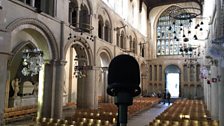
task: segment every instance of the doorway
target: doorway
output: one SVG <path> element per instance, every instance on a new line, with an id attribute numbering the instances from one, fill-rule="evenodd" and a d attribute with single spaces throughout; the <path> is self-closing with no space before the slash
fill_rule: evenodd
<path id="1" fill-rule="evenodd" d="M 170 92 L 171 96 L 171 98 L 178 98 L 180 95 L 180 88 L 181 90 L 180 83 L 180 70 L 178 66 L 174 65 L 168 65 L 165 69 L 165 74 L 166 82 L 165 80 L 166 85 L 165 83 L 165 88 L 167 92 Z"/>
<path id="2" fill-rule="evenodd" d="M 166 78 L 167 83 L 166 81 L 166 87 L 167 91 L 169 91 L 171 95 L 171 97 L 177 98 L 178 96 L 179 98 L 179 91 L 180 93 L 179 88 L 179 73 L 168 73 L 166 76 L 167 80 Z"/>

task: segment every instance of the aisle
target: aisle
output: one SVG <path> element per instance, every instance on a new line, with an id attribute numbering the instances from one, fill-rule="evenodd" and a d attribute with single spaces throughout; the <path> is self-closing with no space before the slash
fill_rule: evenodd
<path id="1" fill-rule="evenodd" d="M 148 110 L 142 112 L 134 116 L 128 120 L 128 122 L 127 126 L 148 126 L 149 122 L 153 121 L 153 119 L 161 113 L 167 108 L 169 107 L 168 104 L 157 104 Z"/>

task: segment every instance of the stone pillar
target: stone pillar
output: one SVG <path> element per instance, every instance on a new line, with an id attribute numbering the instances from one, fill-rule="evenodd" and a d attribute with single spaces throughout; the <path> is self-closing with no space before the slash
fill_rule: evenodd
<path id="1" fill-rule="evenodd" d="M 90 69 L 86 71 L 86 77 L 80 78 L 78 80 L 78 92 L 77 97 L 78 95 L 77 102 L 77 106 L 78 108 L 82 108 L 95 109 L 97 106 L 98 101 L 97 100 L 97 94 L 95 88 L 96 88 L 95 83 L 95 70 L 90 70 Z"/>
<path id="2" fill-rule="evenodd" d="M 218 83 L 216 82 L 211 82 L 211 100 L 210 98 L 211 102 L 211 115 L 213 119 L 218 119 L 218 115 L 219 111 L 218 110 L 219 106 L 218 93 Z M 217 71 L 218 73 L 217 69 L 217 66 L 213 65 L 211 67 L 211 79 L 216 78 L 217 78 Z"/>
<path id="3" fill-rule="evenodd" d="M 84 108 L 84 107 L 83 104 L 84 106 L 83 100 L 84 102 L 84 92 L 85 84 L 84 86 L 85 82 L 85 78 L 79 78 L 78 76 L 77 81 L 77 108 L 79 109 L 80 108 Z"/>
<path id="4" fill-rule="evenodd" d="M 106 70 L 108 69 L 104 70 L 103 74 L 104 72 L 104 101 L 107 103 L 109 101 L 109 97 L 107 93 L 107 89 L 108 83 L 107 84 L 108 76 L 108 70 Z"/>
<path id="5" fill-rule="evenodd" d="M 80 17 L 80 8 L 77 8 L 76 13 L 77 18 L 76 19 L 76 27 L 79 27 L 80 23 L 79 25 L 80 21 L 79 23 Z"/>
<path id="6" fill-rule="evenodd" d="M 206 81 L 207 89 L 207 95 L 206 93 L 207 100 L 207 107 L 210 112 L 211 110 L 211 84 L 207 84 L 207 83 Z M 208 77 L 207 80 L 211 80 L 211 77 Z"/>
<path id="7" fill-rule="evenodd" d="M 0 107 L 0 125 L 2 124 L 3 116 L 5 105 L 5 99 L 6 93 L 5 91 L 7 83 L 9 80 L 6 79 L 8 78 L 7 75 L 8 77 L 7 70 L 7 66 L 9 55 L 5 53 L 1 52 L 0 53 L 0 90 L 1 88 L 0 95 L 0 100 L 1 98 Z"/>
<path id="8" fill-rule="evenodd" d="M 6 94 L 7 90 L 8 87 L 6 85 L 10 83 L 8 77 L 9 79 L 8 73 L 8 69 L 7 71 L 8 65 L 8 60 L 11 56 L 10 51 L 10 44 L 11 38 L 10 33 L 5 33 L 7 32 L 0 31 L 0 90 L 1 88 L 0 95 L 0 126 L 3 122 L 3 118 L 4 108 L 7 106 L 4 106 L 8 103 L 4 101 L 8 100 L 8 98 Z"/>
<path id="9" fill-rule="evenodd" d="M 105 24 L 103 24 L 102 27 L 101 35 L 101 39 L 105 40 Z"/>
<path id="10" fill-rule="evenodd" d="M 86 85 L 85 90 L 86 88 L 85 93 L 85 98 L 86 96 L 84 103 L 85 103 L 87 108 L 93 109 L 97 108 L 96 107 L 95 103 L 97 103 L 97 101 L 95 101 L 96 93 L 94 92 L 95 90 L 95 77 L 94 79 L 95 70 L 89 70 L 88 69 L 87 74 L 86 82 L 85 87 Z M 86 93 L 87 92 L 89 93 Z"/>
<path id="11" fill-rule="evenodd" d="M 54 96 L 55 78 L 54 80 L 55 76 L 55 63 L 54 61 L 49 64 L 45 64 L 44 75 L 45 75 L 44 78 L 43 93 L 44 91 L 43 95 L 42 100 L 43 98 L 42 102 L 43 100 L 43 105 L 41 106 L 37 106 L 39 107 L 38 111 L 41 111 L 41 115 L 42 117 L 46 117 L 49 118 L 53 116 L 54 100 Z"/>
<path id="12" fill-rule="evenodd" d="M 205 79 L 203 79 L 203 84 L 204 92 L 203 92 L 205 104 L 208 106 L 208 96 L 207 98 L 208 94 L 208 87 L 207 80 Z"/>
<path id="13" fill-rule="evenodd" d="M 69 12 L 68 17 L 69 15 L 69 23 L 72 24 L 73 23 L 72 18 L 72 14 L 74 10 L 73 7 Z"/>
<path id="14" fill-rule="evenodd" d="M 58 119 L 62 118 L 63 102 L 63 94 L 64 80 L 64 76 L 65 72 L 64 68 L 65 62 L 63 61 L 58 61 L 56 64 L 56 73 L 55 80 L 54 101 L 54 111 L 53 118 Z"/>
<path id="15" fill-rule="evenodd" d="M 219 106 L 219 124 L 220 126 L 224 126 L 224 94 L 223 96 L 224 92 L 224 68 L 220 68 L 222 69 L 218 69 L 221 71 L 219 72 L 221 76 L 221 80 L 218 87 L 219 92 L 218 96 Z"/>

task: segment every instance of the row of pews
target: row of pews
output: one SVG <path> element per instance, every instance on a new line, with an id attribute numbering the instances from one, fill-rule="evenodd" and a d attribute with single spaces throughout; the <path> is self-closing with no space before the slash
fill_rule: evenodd
<path id="1" fill-rule="evenodd" d="M 183 100 L 178 100 L 176 101 L 167 109 L 158 116 L 151 122 L 150 121 L 149 126 L 219 126 L 219 122 L 217 120 L 213 120 L 210 118 L 211 116 L 205 105 L 202 100 L 193 100 L 181 99 Z"/>
<path id="2" fill-rule="evenodd" d="M 6 123 L 10 122 L 15 121 L 26 118 L 32 118 L 32 116 L 36 116 L 37 110 L 37 106 L 35 105 L 27 105 L 29 106 L 14 107 L 10 108 L 6 108 L 5 107 L 3 116 L 4 118 L 4 123 Z"/>
<path id="3" fill-rule="evenodd" d="M 117 111 L 117 106 L 112 103 L 100 103 L 98 109 L 90 110 L 92 109 L 77 109 L 72 116 L 66 117 L 63 119 L 42 118 L 36 120 L 37 124 L 38 125 L 43 126 L 41 125 L 48 126 L 59 126 L 57 125 L 64 126 L 62 125 L 67 126 L 67 125 L 74 126 L 112 126 L 116 124 L 117 120 L 117 115 L 118 115 Z M 148 109 L 153 106 L 151 105 L 157 104 L 160 100 L 160 99 L 152 97 L 148 98 L 135 98 L 133 101 L 133 105 L 128 107 L 128 116 L 130 117 L 137 113 L 146 109 Z"/>

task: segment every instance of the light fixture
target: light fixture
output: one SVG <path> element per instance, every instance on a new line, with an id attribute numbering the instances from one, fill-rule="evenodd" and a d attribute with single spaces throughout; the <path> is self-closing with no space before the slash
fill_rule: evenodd
<path id="1" fill-rule="evenodd" d="M 23 55 L 22 57 L 23 61 L 22 63 L 24 67 L 23 66 L 22 73 L 25 76 L 30 76 L 28 75 L 33 76 L 39 74 L 39 70 L 40 71 L 43 64 L 44 64 L 43 55 L 43 51 L 41 51 L 41 50 L 37 48 L 32 50 L 30 49 L 26 49 L 24 50 L 22 55 Z"/>
<path id="2" fill-rule="evenodd" d="M 186 45 L 186 44 L 182 47 L 180 47 L 180 52 L 183 57 L 184 57 L 184 61 L 187 66 L 187 68 L 192 68 L 192 67 L 194 68 L 198 63 L 199 65 L 198 60 L 200 56 L 200 46 L 198 46 Z"/>
<path id="3" fill-rule="evenodd" d="M 86 65 L 86 59 L 84 57 L 80 57 L 77 55 L 74 60 L 75 61 L 74 74 L 76 78 L 82 78 L 86 77 L 86 73 L 85 69 Z M 82 62 L 82 66 L 81 63 L 80 62 Z"/>
<path id="4" fill-rule="evenodd" d="M 191 27 L 192 23 L 194 23 L 193 19 L 197 19 L 196 18 L 203 13 L 201 13 L 201 9 L 196 7 L 190 6 L 188 7 L 174 7 L 170 10 L 169 14 L 170 20 L 171 21 L 173 26 L 170 25 L 168 29 L 169 31 L 174 30 L 173 33 L 175 34 L 177 33 L 182 34 L 182 39 L 178 37 L 179 38 L 175 37 L 180 35 L 177 34 L 177 35 L 173 35 L 175 36 L 174 39 L 175 40 L 177 41 L 177 39 L 183 40 L 183 42 L 187 42 L 191 39 L 190 38 L 192 31 Z M 201 31 L 204 29 L 201 27 L 200 26 L 204 24 L 202 20 L 200 23 L 196 24 L 195 29 L 195 30 L 199 29 Z M 193 38 L 195 40 L 197 40 L 198 39 L 197 35 L 194 35 Z M 186 30 L 187 28 L 187 32 L 185 32 Z"/>
<path id="5" fill-rule="evenodd" d="M 199 15 L 201 15 L 201 10 L 199 8 L 193 7 L 186 7 L 180 8 L 181 7 L 173 9 L 170 13 L 169 16 L 176 20 L 189 20 L 190 23 L 191 19 L 195 18 Z"/>

